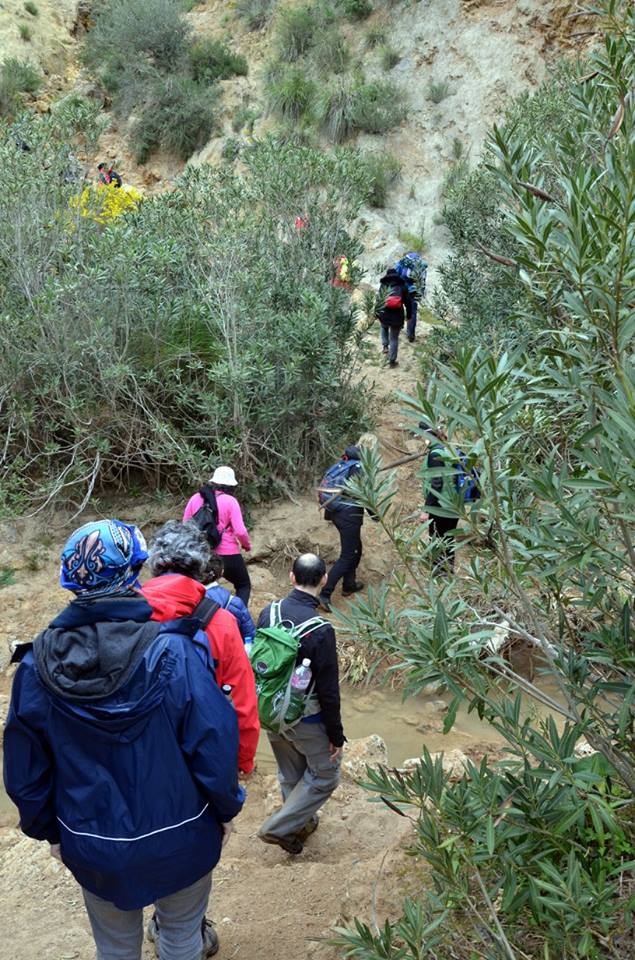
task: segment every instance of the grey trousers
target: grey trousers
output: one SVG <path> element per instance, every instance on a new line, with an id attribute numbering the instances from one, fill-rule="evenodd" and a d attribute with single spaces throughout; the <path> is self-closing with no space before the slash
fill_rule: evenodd
<path id="1" fill-rule="evenodd" d="M 212 874 L 209 873 L 190 886 L 169 896 L 156 901 L 155 905 L 158 924 L 160 928 L 159 951 L 160 960 L 201 960 L 203 949 L 201 927 L 211 890 Z M 142 909 L 125 911 L 83 889 L 83 895 L 97 950 L 97 960 L 141 960 L 143 937 L 143 913 Z"/>
<path id="2" fill-rule="evenodd" d="M 339 781 L 340 761 L 333 762 L 329 750 L 329 740 L 324 724 L 300 722 L 284 735 L 267 733 L 278 767 L 278 776 L 284 805 L 270 817 L 260 828 L 259 835 L 270 834 L 280 837 L 286 837 L 296 834 L 319 810 L 337 787 Z"/>
<path id="3" fill-rule="evenodd" d="M 388 358 L 391 363 L 397 361 L 400 328 L 388 327 L 382 324 L 380 328 L 381 330 L 381 339 L 382 347 L 388 350 Z"/>

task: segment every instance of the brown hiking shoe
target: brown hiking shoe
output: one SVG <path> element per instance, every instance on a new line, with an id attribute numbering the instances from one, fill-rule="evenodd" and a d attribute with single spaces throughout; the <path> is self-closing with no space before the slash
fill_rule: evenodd
<path id="1" fill-rule="evenodd" d="M 310 835 L 316 831 L 319 825 L 319 818 L 314 814 L 307 822 L 301 830 L 296 834 L 296 838 L 301 842 L 304 843 Z"/>
<path id="2" fill-rule="evenodd" d="M 259 839 L 264 842 L 269 844 L 278 845 L 288 853 L 292 855 L 297 855 L 303 852 L 303 844 L 296 836 L 280 837 L 270 834 L 259 835 Z"/>

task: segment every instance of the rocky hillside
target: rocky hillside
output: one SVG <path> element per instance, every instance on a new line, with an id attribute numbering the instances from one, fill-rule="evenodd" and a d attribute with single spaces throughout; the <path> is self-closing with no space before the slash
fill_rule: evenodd
<path id="1" fill-rule="evenodd" d="M 367 19 L 338 25 L 350 48 L 354 64 L 363 69 L 367 81 L 389 79 L 402 89 L 406 120 L 384 135 L 362 134 L 354 142 L 367 151 L 394 155 L 402 165 L 401 173 L 391 188 L 384 208 L 366 210 L 367 246 L 364 266 L 374 273 L 375 264 L 391 260 L 400 248 L 420 238 L 433 268 L 445 255 L 447 238 L 440 215 L 443 186 L 458 164 L 474 163 L 479 157 L 486 132 L 511 97 L 540 83 L 548 63 L 573 50 L 576 40 L 569 37 L 575 22 L 567 18 L 574 5 L 560 0 L 406 0 L 379 5 Z M 45 71 L 46 88 L 35 104 L 43 112 L 63 90 L 91 91 L 91 78 L 77 66 L 77 47 L 90 21 L 89 4 L 70 0 L 25 5 L 21 0 L 7 0 L 0 10 L 0 56 L 25 58 Z M 233 124 L 238 109 L 248 107 L 257 115 L 253 130 L 254 137 L 275 127 L 276 120 L 268 114 L 263 89 L 264 67 L 272 55 L 275 19 L 260 30 L 249 31 L 228 0 L 212 0 L 195 5 L 187 15 L 199 37 L 216 36 L 247 58 L 249 75 L 222 81 L 222 131 L 188 161 L 195 164 L 220 162 L 226 142 L 247 136 Z M 153 154 L 147 164 L 138 167 L 127 145 L 125 124 L 112 120 L 100 143 L 99 157 L 116 161 L 129 182 L 148 190 L 168 189 L 184 163 L 159 153 Z M 392 67 L 383 62 L 377 37 L 394 52 Z M 89 171 L 98 156 L 79 155 Z"/>

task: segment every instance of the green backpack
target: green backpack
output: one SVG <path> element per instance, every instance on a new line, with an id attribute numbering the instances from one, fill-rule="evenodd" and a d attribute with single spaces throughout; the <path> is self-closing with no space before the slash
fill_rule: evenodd
<path id="1" fill-rule="evenodd" d="M 298 626 L 286 625 L 281 616 L 281 602 L 271 604 L 269 626 L 257 628 L 250 654 L 250 659 L 255 678 L 260 723 L 263 728 L 275 733 L 282 733 L 292 728 L 305 714 L 311 700 L 316 701 L 315 695 L 293 691 L 291 685 L 291 680 L 296 664 L 301 639 L 328 621 L 315 617 Z"/>

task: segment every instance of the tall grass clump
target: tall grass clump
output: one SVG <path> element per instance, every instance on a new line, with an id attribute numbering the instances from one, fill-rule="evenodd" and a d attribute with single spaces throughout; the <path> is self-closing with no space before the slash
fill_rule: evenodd
<path id="1" fill-rule="evenodd" d="M 353 21 L 360 21 L 368 18 L 373 11 L 373 5 L 371 0 L 337 0 L 336 8 L 347 18 Z"/>
<path id="2" fill-rule="evenodd" d="M 380 208 L 385 206 L 390 190 L 398 178 L 401 171 L 401 163 L 393 154 L 381 152 L 364 155 L 363 161 L 367 179 L 368 188 L 366 198 L 370 206 Z"/>
<path id="3" fill-rule="evenodd" d="M 26 95 L 36 93 L 40 88 L 42 81 L 40 73 L 27 61 L 20 60 L 16 58 L 7 58 L 0 68 L 0 115 L 11 115 L 18 111 L 24 100 Z"/>
<path id="4" fill-rule="evenodd" d="M 427 98 L 435 104 L 439 104 L 450 95 L 450 84 L 446 81 L 430 82 L 427 92 Z"/>
<path id="5" fill-rule="evenodd" d="M 289 64 L 272 72 L 265 82 L 265 93 L 269 111 L 284 120 L 296 120 L 305 115 L 310 111 L 314 101 L 316 86 L 303 67 L 293 64 Z"/>
<path id="6" fill-rule="evenodd" d="M 327 76 L 345 73 L 351 63 L 351 53 L 349 44 L 341 34 L 336 26 L 331 26 L 320 33 L 311 52 L 311 60 L 320 74 Z"/>
<path id="7" fill-rule="evenodd" d="M 134 486 L 178 492 L 208 475 L 210 463 L 230 461 L 240 470 L 248 496 L 268 496 L 308 484 L 349 433 L 359 431 L 369 400 L 356 378 L 357 336 L 348 293 L 331 285 L 334 258 L 344 254 L 353 263 L 362 246 L 349 227 L 357 215 L 364 194 L 361 171 L 351 159 L 268 140 L 242 149 L 240 174 L 230 166 L 190 168 L 169 193 L 146 198 L 136 211 L 104 227 L 77 212 L 78 186 L 42 176 L 42 169 L 62 170 L 67 148 L 53 127 L 54 116 L 32 119 L 20 133 L 34 148 L 27 154 L 15 149 L 12 128 L 0 142 L 0 163 L 11 189 L 0 192 L 0 272 L 3 289 L 0 335 L 0 425 L 4 438 L 0 454 L 0 512 L 69 499 L 79 510 L 95 491 Z M 308 228 L 298 231 L 294 222 L 299 213 L 307 214 Z"/>
<path id="8" fill-rule="evenodd" d="M 236 0 L 234 9 L 236 13 L 245 23 L 249 30 L 255 30 L 263 28 L 267 24 L 271 17 L 276 4 L 276 0 Z"/>
<path id="9" fill-rule="evenodd" d="M 400 123 L 405 115 L 405 104 L 403 92 L 397 85 L 386 81 L 365 82 L 359 79 L 345 76 L 337 79 L 323 91 L 319 99 L 318 116 L 322 132 L 334 143 L 341 143 L 354 134 L 359 132 L 384 133 Z"/>
<path id="10" fill-rule="evenodd" d="M 306 53 L 313 45 L 316 39 L 322 19 L 319 8 L 317 4 L 302 3 L 295 6 L 286 7 L 278 10 L 275 25 L 275 42 L 279 58 L 283 61 L 294 61 Z"/>

